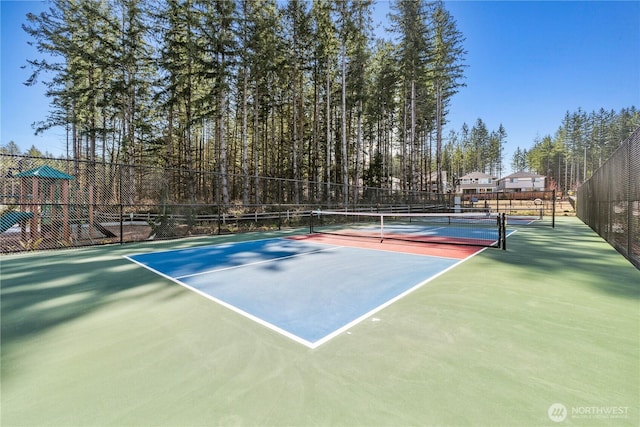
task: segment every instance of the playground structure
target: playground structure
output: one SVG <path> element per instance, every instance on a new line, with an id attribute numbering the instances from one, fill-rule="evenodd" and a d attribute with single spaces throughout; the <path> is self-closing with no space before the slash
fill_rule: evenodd
<path id="1" fill-rule="evenodd" d="M 84 215 L 80 210 L 78 200 L 82 195 L 79 189 L 72 190 L 71 185 L 75 177 L 46 165 L 15 174 L 10 178 L 19 179 L 19 192 L 16 202 L 16 208 L 7 211 L 0 215 L 0 231 L 3 235 L 3 241 L 8 243 L 16 238 L 4 234 L 16 224 L 20 227 L 19 237 L 20 245 L 34 247 L 49 247 L 68 246 L 72 244 L 72 240 L 78 240 L 86 237 L 92 239 L 96 235 L 109 238 L 117 237 L 114 233 L 106 228 L 96 220 L 93 206 L 90 202 Z M 93 190 L 90 185 L 85 193 L 91 201 Z M 87 223 L 86 227 L 81 226 L 83 222 Z M 9 233 L 13 235 L 18 233 Z"/>
<path id="2" fill-rule="evenodd" d="M 26 223 L 27 220 L 32 218 L 33 214 L 31 212 L 9 211 L 0 216 L 0 232 L 4 233 L 16 224 L 20 225 L 21 224 Z"/>
<path id="3" fill-rule="evenodd" d="M 13 177 L 20 179 L 20 187 L 18 204 L 19 210 L 6 212 L 2 217 L 2 233 L 15 224 L 20 224 L 21 242 L 35 242 L 41 239 L 52 238 L 58 240 L 71 241 L 71 232 L 69 204 L 70 181 L 74 180 L 74 177 L 51 167 L 45 165 L 19 173 Z"/>

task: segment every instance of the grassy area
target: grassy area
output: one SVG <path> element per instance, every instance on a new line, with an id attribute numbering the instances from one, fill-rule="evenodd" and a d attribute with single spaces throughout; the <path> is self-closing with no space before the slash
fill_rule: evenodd
<path id="1" fill-rule="evenodd" d="M 503 426 L 576 425 L 640 425 L 640 272 L 576 218 L 557 218 L 557 228 L 525 227 L 509 238 L 507 251 L 487 250 L 313 351 L 125 260 L 122 255 L 144 251 L 265 237 L 264 233 L 2 256 L 1 426 L 73 426 L 346 425 L 472 425 Z M 568 410 L 563 424 L 552 422 L 548 409 L 558 402 Z"/>

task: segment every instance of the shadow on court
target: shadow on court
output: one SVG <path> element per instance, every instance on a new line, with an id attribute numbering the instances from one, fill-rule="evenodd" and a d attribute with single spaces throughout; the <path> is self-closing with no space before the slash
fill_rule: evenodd
<path id="1" fill-rule="evenodd" d="M 590 286 L 604 293 L 632 299 L 640 299 L 640 271 L 627 261 L 613 248 L 585 225 L 575 218 L 558 218 L 556 228 L 544 227 L 529 228 L 521 226 L 516 234 L 508 239 L 508 250 L 505 254 L 486 252 L 490 257 L 499 264 L 505 265 L 512 269 L 520 266 L 523 275 L 537 277 L 543 281 L 552 277 L 563 280 L 569 284 Z M 507 271 L 503 274 L 513 274 Z"/>
<path id="2" fill-rule="evenodd" d="M 144 287 L 153 284 L 146 292 L 153 294 L 158 286 L 171 286 L 171 284 L 157 281 L 152 273 L 136 268 L 120 258 L 107 255 L 108 249 L 104 248 L 88 249 L 45 253 L 2 260 L 1 308 L 2 312 L 2 353 L 9 353 L 14 345 L 23 340 L 42 334 L 67 322 L 71 322 L 108 304 L 117 303 L 119 294 L 137 287 Z M 144 294 L 137 293 L 130 298 L 144 298 Z M 10 373 L 3 363 L 3 374 Z"/>

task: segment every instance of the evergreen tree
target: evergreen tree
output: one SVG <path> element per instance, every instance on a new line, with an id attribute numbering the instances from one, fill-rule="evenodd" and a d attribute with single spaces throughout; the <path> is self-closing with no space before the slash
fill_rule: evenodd
<path id="1" fill-rule="evenodd" d="M 369 69 L 370 78 L 367 111 L 369 126 L 372 130 L 369 133 L 370 146 L 368 150 L 371 153 L 379 152 L 382 157 L 383 184 L 389 185 L 391 181 L 393 159 L 394 137 L 396 122 L 396 115 L 398 107 L 397 99 L 399 75 L 398 64 L 395 60 L 395 48 L 393 44 L 387 41 L 379 40 L 375 47 Z"/>
<path id="2" fill-rule="evenodd" d="M 400 133 L 400 148 L 399 152 L 401 164 L 400 181 L 403 189 L 413 190 L 416 186 L 417 158 L 417 119 L 421 114 L 417 111 L 418 105 L 418 91 L 426 91 L 426 87 L 420 87 L 420 83 L 426 84 L 426 64 L 431 54 L 428 43 L 429 35 L 427 26 L 428 12 L 425 3 L 419 0 L 399 0 L 391 4 L 392 12 L 389 16 L 392 24 L 392 31 L 398 35 L 398 68 L 401 72 L 399 76 L 401 83 L 400 92 L 402 115 Z"/>
<path id="3" fill-rule="evenodd" d="M 245 45 L 238 51 L 241 65 L 247 64 L 248 81 L 247 94 L 251 117 L 246 120 L 251 122 L 251 131 L 246 131 L 251 134 L 252 138 L 247 154 L 248 159 L 252 163 L 256 181 L 253 187 L 255 203 L 261 203 L 261 189 L 258 183 L 258 176 L 271 174 L 272 163 L 270 160 L 275 148 L 270 137 L 278 97 L 278 74 L 285 61 L 284 54 L 284 42 L 280 36 L 283 31 L 280 11 L 274 0 L 250 0 L 248 10 L 248 17 L 244 21 L 246 28 L 242 29 L 241 34 L 246 32 Z"/>
<path id="4" fill-rule="evenodd" d="M 487 153 L 488 173 L 495 176 L 501 176 L 502 166 L 502 148 L 506 138 L 506 132 L 501 123 L 498 129 L 499 130 L 490 132 L 486 154 Z"/>
<path id="5" fill-rule="evenodd" d="M 109 102 L 110 107 L 119 118 L 121 140 L 120 144 L 125 156 L 125 162 L 132 164 L 137 156 L 140 160 L 148 152 L 151 142 L 155 139 L 157 112 L 152 103 L 153 85 L 156 76 L 153 59 L 154 51 L 147 36 L 150 30 L 148 23 L 147 13 L 141 0 L 118 0 L 118 6 L 121 16 L 119 24 L 119 37 L 115 41 L 113 61 L 116 71 L 111 82 L 111 98 Z M 117 152 L 115 145 L 110 151 L 111 157 L 117 158 Z"/>
<path id="6" fill-rule="evenodd" d="M 513 155 L 511 163 L 511 169 L 516 172 L 524 171 L 528 169 L 527 164 L 527 150 L 517 147 Z"/>
<path id="7" fill-rule="evenodd" d="M 46 95 L 51 98 L 52 112 L 46 120 L 36 125 L 36 134 L 52 127 L 71 125 L 72 155 L 76 160 L 86 155 L 93 159 L 98 131 L 98 105 L 103 101 L 105 94 L 104 82 L 110 65 L 103 57 L 109 50 L 104 41 L 109 29 L 100 16 L 109 16 L 109 11 L 100 9 L 103 5 L 93 0 L 87 2 L 56 0 L 51 2 L 49 9 L 39 15 L 27 14 L 27 23 L 22 27 L 35 41 L 31 43 L 41 52 L 49 56 L 50 60 L 28 60 L 33 72 L 25 84 L 30 85 L 35 84 L 42 73 L 51 75 L 51 80 L 44 82 L 47 87 Z M 82 141 L 87 142 L 83 151 Z"/>
<path id="8" fill-rule="evenodd" d="M 334 82 L 337 71 L 337 62 L 339 47 L 336 25 L 332 18 L 335 2 L 331 0 L 318 0 L 313 3 L 311 12 L 314 22 L 316 43 L 314 49 L 315 69 L 316 69 L 314 86 L 317 97 L 317 118 L 316 128 L 322 129 L 324 126 L 324 132 L 320 132 L 324 137 L 320 144 L 325 146 L 323 152 L 324 156 L 322 179 L 326 182 L 325 191 L 326 203 L 330 202 L 332 198 L 331 183 L 333 179 L 332 167 L 335 156 L 335 146 L 333 137 L 334 131 L 333 127 L 332 112 L 334 108 L 333 99 Z"/>
<path id="9" fill-rule="evenodd" d="M 306 3 L 300 0 L 289 0 L 284 13 L 286 42 L 286 46 L 290 54 L 287 64 L 287 79 L 290 83 L 290 109 L 291 113 L 290 122 L 290 132 L 291 144 L 290 151 L 292 155 L 290 162 L 291 178 L 299 182 L 302 177 L 301 171 L 302 165 L 301 156 L 306 124 L 306 111 L 305 88 L 307 84 L 308 75 L 306 71 L 308 67 L 307 60 L 310 54 L 310 45 L 311 25 L 309 15 L 306 9 Z M 300 202 L 300 186 L 295 183 L 293 197 L 295 204 Z"/>
<path id="10" fill-rule="evenodd" d="M 455 21 L 442 2 L 437 2 L 432 14 L 433 26 L 432 48 L 433 52 L 429 66 L 431 70 L 431 77 L 436 100 L 435 122 L 436 138 L 436 153 L 437 193 L 444 193 L 442 178 L 442 132 L 448 107 L 452 96 L 456 93 L 459 87 L 464 86 L 462 82 L 464 66 L 463 61 L 466 53 L 463 47 L 464 38 L 462 34 L 457 28 Z"/>
<path id="11" fill-rule="evenodd" d="M 360 0 L 353 3 L 351 12 L 354 29 L 350 45 L 349 88 L 351 109 L 355 118 L 355 142 L 352 153 L 354 166 L 353 175 L 354 189 L 353 202 L 358 204 L 359 182 L 364 159 L 363 150 L 363 125 L 365 105 L 368 101 L 368 92 L 366 87 L 368 67 L 371 55 L 368 43 L 371 37 L 371 0 Z"/>
<path id="12" fill-rule="evenodd" d="M 21 154 L 21 151 L 18 145 L 12 140 L 7 143 L 1 146 L 0 147 L 0 153 L 9 155 L 16 156 Z"/>
<path id="13" fill-rule="evenodd" d="M 489 171 L 487 167 L 488 165 L 487 158 L 488 160 L 489 146 L 489 133 L 485 124 L 479 117 L 471 130 L 470 139 L 472 150 L 473 166 L 473 170 L 485 173 Z"/>

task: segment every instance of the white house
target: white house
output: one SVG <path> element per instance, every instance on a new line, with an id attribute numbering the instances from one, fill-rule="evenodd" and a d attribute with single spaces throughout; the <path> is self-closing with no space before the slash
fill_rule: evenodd
<path id="1" fill-rule="evenodd" d="M 438 176 L 437 172 L 432 172 L 427 178 L 427 185 L 430 191 L 434 193 L 438 193 L 437 180 L 437 176 Z M 441 176 L 442 188 L 445 193 L 450 192 L 451 188 L 449 183 L 447 179 L 447 171 L 441 171 Z"/>
<path id="2" fill-rule="evenodd" d="M 497 178 L 498 177 L 479 172 L 472 172 L 460 178 L 457 188 L 457 193 L 467 194 L 480 193 L 491 193 L 496 191 L 497 187 Z"/>
<path id="3" fill-rule="evenodd" d="M 498 191 L 505 192 L 515 192 L 538 191 L 544 191 L 546 188 L 546 178 L 545 176 L 527 172 L 517 172 L 502 178 L 498 182 Z"/>

